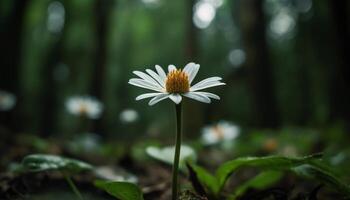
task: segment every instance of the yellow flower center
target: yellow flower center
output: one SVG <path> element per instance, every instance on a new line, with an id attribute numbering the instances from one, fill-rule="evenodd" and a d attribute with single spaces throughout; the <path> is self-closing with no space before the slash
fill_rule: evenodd
<path id="1" fill-rule="evenodd" d="M 87 115 L 88 111 L 88 106 L 85 104 L 81 104 L 78 111 L 80 115 L 84 115 L 83 116 Z"/>
<path id="2" fill-rule="evenodd" d="M 216 137 L 221 140 L 224 139 L 225 135 L 224 137 L 224 131 L 221 129 L 223 128 L 221 128 L 217 125 L 213 127 L 213 130 Z"/>
<path id="3" fill-rule="evenodd" d="M 169 93 L 184 93 L 189 92 L 190 87 L 188 75 L 180 69 L 176 70 L 174 70 L 168 73 L 166 81 L 166 91 Z"/>

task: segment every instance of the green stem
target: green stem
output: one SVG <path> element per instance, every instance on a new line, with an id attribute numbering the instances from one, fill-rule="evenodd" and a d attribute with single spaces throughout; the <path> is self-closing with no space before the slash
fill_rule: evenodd
<path id="1" fill-rule="evenodd" d="M 177 121 L 176 130 L 175 149 L 174 161 L 173 165 L 172 180 L 172 200 L 177 200 L 178 190 L 178 173 L 180 154 L 182 130 L 182 107 L 181 103 L 175 105 L 176 113 L 176 123 Z"/>
<path id="2" fill-rule="evenodd" d="M 70 176 L 65 173 L 63 173 L 65 179 L 74 193 L 78 198 L 79 200 L 83 200 L 83 198 L 81 194 L 76 186 L 72 180 Z"/>

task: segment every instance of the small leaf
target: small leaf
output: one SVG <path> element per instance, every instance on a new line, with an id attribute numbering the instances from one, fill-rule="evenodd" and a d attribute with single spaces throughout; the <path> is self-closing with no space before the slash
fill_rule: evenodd
<path id="1" fill-rule="evenodd" d="M 215 195 L 216 194 L 218 194 L 214 191 L 218 191 L 220 187 L 219 183 L 217 178 L 210 174 L 208 171 L 201 167 L 197 165 L 193 164 L 191 164 L 191 166 L 193 170 L 197 175 L 198 180 L 210 190 L 208 191 Z"/>
<path id="2" fill-rule="evenodd" d="M 95 186 L 105 191 L 111 195 L 121 200 L 143 200 L 143 197 L 142 192 L 140 188 L 134 184 L 126 182 L 119 182 L 101 181 L 95 181 Z"/>
<path id="3" fill-rule="evenodd" d="M 189 180 L 190 180 L 195 191 L 200 195 L 205 196 L 206 194 L 205 190 L 202 185 L 199 179 L 198 178 L 197 174 L 194 170 L 192 166 L 188 163 L 186 163 L 187 169 L 188 167 L 189 175 Z"/>
<path id="4" fill-rule="evenodd" d="M 43 154 L 32 154 L 34 155 L 29 155 L 27 156 L 22 160 L 23 172 L 36 172 L 52 170 L 57 170 L 64 171 L 70 173 L 76 173 L 87 170 L 91 170 L 93 167 L 89 164 L 75 159 L 65 158 L 60 156 Z"/>

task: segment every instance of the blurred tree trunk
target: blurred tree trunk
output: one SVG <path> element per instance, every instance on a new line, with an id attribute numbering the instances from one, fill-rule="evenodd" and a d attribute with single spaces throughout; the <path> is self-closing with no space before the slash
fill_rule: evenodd
<path id="1" fill-rule="evenodd" d="M 6 19 L 2 19 L 0 32 L 1 48 L 0 52 L 2 59 L 0 59 L 0 89 L 8 91 L 16 95 L 17 99 L 17 102 L 21 100 L 19 88 L 19 68 L 21 57 L 21 40 L 23 27 L 24 17 L 27 6 L 30 2 L 29 0 L 15 0 L 12 2 L 13 8 L 10 14 Z M 0 124 L 5 124 L 12 129 L 20 130 L 21 125 L 20 118 L 16 117 L 20 113 L 18 113 L 17 109 L 6 113 L 6 116 L 1 116 L 0 120 Z M 6 4 L 3 1 L 2 4 Z M 14 117 L 16 119 L 14 122 Z"/>
<path id="2" fill-rule="evenodd" d="M 96 0 L 95 3 L 96 25 L 96 38 L 97 38 L 95 63 L 92 80 L 92 85 L 91 87 L 92 91 L 91 93 L 97 98 L 102 101 L 103 97 L 103 91 L 105 80 L 106 73 L 107 53 L 107 42 L 108 30 L 110 14 L 114 5 L 115 1 L 113 0 Z M 99 130 L 100 132 L 102 127 L 101 125 L 102 121 L 101 119 L 96 122 L 94 126 L 94 131 Z"/>
<path id="3" fill-rule="evenodd" d="M 242 34 L 243 44 L 246 54 L 246 60 L 245 67 L 247 68 L 248 80 L 252 94 L 253 101 L 253 114 L 254 120 L 253 124 L 257 126 L 270 128 L 277 127 L 280 123 L 279 115 L 277 111 L 277 103 L 274 89 L 273 70 L 269 61 L 269 56 L 266 38 L 266 23 L 263 8 L 263 0 L 240 0 L 239 17 L 239 21 Z"/>
<path id="4" fill-rule="evenodd" d="M 298 107 L 298 113 L 299 111 L 298 117 L 294 123 L 304 126 L 309 125 L 311 120 L 313 111 L 311 104 L 312 100 L 312 96 L 310 74 L 312 70 L 310 67 L 310 58 L 314 57 L 313 52 L 314 54 L 313 47 L 313 39 L 312 41 L 313 33 L 312 29 L 310 26 L 311 21 L 303 21 L 299 19 L 297 23 L 299 28 L 298 29 L 298 33 L 300 36 L 296 38 L 296 44 L 295 49 L 297 56 L 296 58 L 298 63 L 297 69 L 298 71 L 298 84 L 299 89 L 294 92 L 298 92 L 300 99 L 298 99 L 298 103 L 300 107 Z"/>
<path id="5" fill-rule="evenodd" d="M 348 128 L 350 128 L 350 91 L 349 93 L 350 85 L 350 81 L 349 77 L 350 71 L 350 58 L 349 54 L 350 50 L 349 36 L 349 22 L 348 18 L 349 0 L 340 0 L 336 1 L 332 0 L 329 0 L 329 3 L 332 15 L 332 18 L 335 30 L 335 40 L 336 52 L 338 63 L 331 67 L 332 71 L 331 86 L 330 90 L 331 112 L 331 120 L 338 120 L 340 119 L 344 121 Z"/>
<path id="6" fill-rule="evenodd" d="M 55 70 L 62 61 L 63 43 L 65 29 L 63 29 L 63 33 L 55 33 L 58 35 L 53 35 L 53 43 L 49 53 L 48 52 L 46 63 L 43 69 L 43 76 L 45 84 L 41 93 L 41 98 L 43 101 L 43 106 L 41 118 L 41 136 L 46 137 L 50 136 L 55 130 L 54 123 L 56 121 L 58 104 L 57 106 L 57 86 L 55 82 L 54 73 Z"/>
<path id="7" fill-rule="evenodd" d="M 186 26 L 187 30 L 186 35 L 186 46 L 185 44 L 186 50 L 186 60 L 191 61 L 195 61 L 196 58 L 197 60 L 197 39 L 198 31 L 193 22 L 193 14 L 194 16 L 193 9 L 195 4 L 195 0 L 186 0 L 187 5 L 186 8 Z"/>
<path id="8" fill-rule="evenodd" d="M 59 60 L 60 54 L 59 54 L 61 47 L 61 42 L 56 42 L 53 46 L 48 55 L 48 59 L 47 59 L 45 67 L 43 69 L 43 76 L 45 84 L 41 93 L 41 98 L 43 101 L 42 109 L 41 110 L 42 114 L 40 115 L 41 121 L 41 128 L 40 135 L 44 137 L 48 136 L 52 133 L 53 129 L 53 125 L 55 109 L 55 96 L 56 98 L 55 91 L 55 86 L 53 78 L 53 73 L 55 66 L 57 66 Z"/>
<path id="9" fill-rule="evenodd" d="M 42 70 L 43 77 L 43 81 L 45 84 L 41 93 L 41 98 L 43 102 L 43 107 L 41 116 L 41 136 L 46 137 L 51 136 L 54 132 L 60 129 L 56 126 L 58 119 L 59 111 L 58 111 L 60 99 L 58 94 L 60 89 L 57 81 L 60 81 L 60 77 L 55 77 L 61 75 L 55 75 L 55 71 L 59 69 L 60 65 L 63 65 L 64 61 L 64 56 L 65 48 L 64 44 L 67 32 L 67 26 L 70 18 L 68 8 L 64 18 L 64 24 L 62 29 L 58 32 L 51 33 L 50 49 L 46 57 L 46 62 Z M 67 6 L 67 1 L 61 0 L 62 4 Z"/>
<path id="10" fill-rule="evenodd" d="M 184 65 L 190 62 L 198 63 L 197 58 L 198 60 L 197 38 L 198 40 L 198 29 L 194 25 L 193 20 L 195 0 L 186 0 L 186 18 L 185 22 L 186 26 L 185 55 L 185 61 Z M 185 105 L 184 112 L 184 131 L 188 137 L 196 137 L 196 133 L 198 133 L 204 121 L 204 116 L 203 105 L 196 102 L 192 100 L 188 100 Z M 184 67 L 183 65 L 179 67 Z"/>

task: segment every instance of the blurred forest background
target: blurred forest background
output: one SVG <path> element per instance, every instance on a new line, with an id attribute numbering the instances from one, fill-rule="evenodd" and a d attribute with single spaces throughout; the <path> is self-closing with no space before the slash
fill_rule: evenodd
<path id="1" fill-rule="evenodd" d="M 0 5 L 0 67 L 0 89 L 14 94 L 17 100 L 13 110 L 0 112 L 1 137 L 13 136 L 9 133 L 32 133 L 44 138 L 53 136 L 69 137 L 76 132 L 80 119 L 68 114 L 64 103 L 69 97 L 77 95 L 91 95 L 100 100 L 104 106 L 102 117 L 94 122 L 89 130 L 103 136 L 123 139 L 141 138 L 147 134 L 154 135 L 172 136 L 174 112 L 170 102 L 163 102 L 151 108 L 144 102 L 136 102 L 133 98 L 145 91 L 127 84 L 133 70 L 144 70 L 158 64 L 165 68 L 169 63 L 181 67 L 191 61 L 201 64 L 198 80 L 208 76 L 221 76 L 227 85 L 214 91 L 223 99 L 207 105 L 185 100 L 185 137 L 197 137 L 202 126 L 224 119 L 235 122 L 238 126 L 259 129 L 272 129 L 284 127 L 309 127 L 321 129 L 335 126 L 345 128 L 350 123 L 350 111 L 349 46 L 349 0 L 179 0 L 175 1 L 155 0 L 1 0 Z M 138 120 L 130 124 L 120 121 L 120 115 L 126 108 L 138 112 Z"/>

